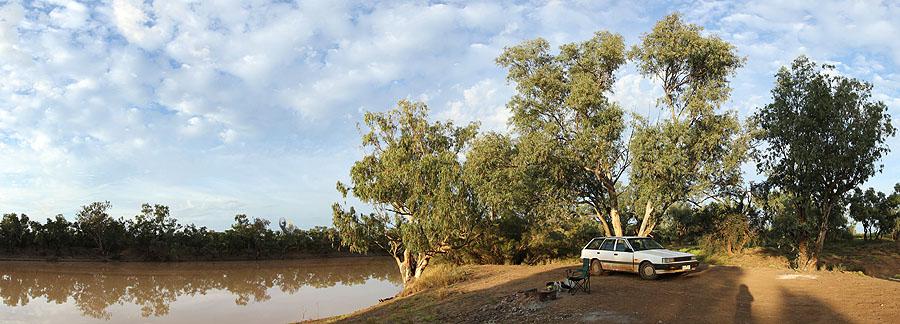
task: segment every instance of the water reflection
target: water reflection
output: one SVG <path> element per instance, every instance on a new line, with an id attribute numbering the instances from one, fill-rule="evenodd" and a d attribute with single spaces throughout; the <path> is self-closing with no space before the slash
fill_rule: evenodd
<path id="1" fill-rule="evenodd" d="M 6 262 L 0 263 L 0 296 L 4 305 L 11 307 L 13 311 L 38 299 L 41 304 L 72 305 L 85 317 L 109 320 L 113 315 L 108 309 L 114 305 L 137 305 L 142 317 L 159 317 L 168 315 L 172 311 L 171 305 L 180 299 L 201 299 L 211 292 L 226 291 L 234 297 L 234 303 L 229 306 L 268 302 L 275 291 L 280 296 L 293 295 L 305 287 L 312 287 L 316 291 L 338 285 L 345 286 L 362 285 L 371 282 L 387 283 L 389 289 L 399 289 L 399 280 L 393 262 L 380 258 L 344 258 L 333 259 L 289 261 L 155 264 L 139 263 L 106 264 L 102 263 L 32 263 Z M 368 296 L 367 301 L 387 296 Z M 347 296 L 350 303 L 358 296 Z"/>

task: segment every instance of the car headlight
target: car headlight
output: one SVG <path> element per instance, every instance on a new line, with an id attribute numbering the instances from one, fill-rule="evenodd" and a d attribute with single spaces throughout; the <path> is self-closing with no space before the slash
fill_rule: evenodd
<path id="1" fill-rule="evenodd" d="M 690 260 L 692 261 L 696 261 L 697 259 L 697 257 L 695 256 L 691 256 Z"/>
<path id="2" fill-rule="evenodd" d="M 662 262 L 665 263 L 670 263 L 674 262 L 674 258 L 662 258 Z"/>

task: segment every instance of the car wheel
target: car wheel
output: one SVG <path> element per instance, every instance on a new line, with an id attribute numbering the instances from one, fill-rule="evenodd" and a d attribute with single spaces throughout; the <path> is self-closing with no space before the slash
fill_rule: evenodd
<path id="1" fill-rule="evenodd" d="M 645 263 L 642 263 L 639 270 L 641 278 L 647 280 L 653 280 L 657 279 L 658 275 L 656 274 L 655 269 L 652 263 L 648 262 L 643 262 Z"/>
<path id="2" fill-rule="evenodd" d="M 595 259 L 591 261 L 590 267 L 590 271 L 591 275 L 600 275 L 604 274 L 604 269 L 603 271 L 601 263 L 599 260 Z"/>

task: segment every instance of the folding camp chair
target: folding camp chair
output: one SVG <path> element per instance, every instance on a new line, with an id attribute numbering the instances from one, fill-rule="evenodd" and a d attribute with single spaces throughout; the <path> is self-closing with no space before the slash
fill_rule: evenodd
<path id="1" fill-rule="evenodd" d="M 581 268 L 575 269 L 567 269 L 567 279 L 575 285 L 570 289 L 570 293 L 573 295 L 579 290 L 583 291 L 590 294 L 590 266 L 591 260 L 586 258 L 582 259 L 583 263 Z"/>

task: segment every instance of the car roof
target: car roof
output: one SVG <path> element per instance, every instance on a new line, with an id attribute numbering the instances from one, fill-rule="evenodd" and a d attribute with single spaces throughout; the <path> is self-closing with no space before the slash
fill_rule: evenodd
<path id="1" fill-rule="evenodd" d="M 609 238 L 620 239 L 618 238 L 625 239 L 629 239 L 646 238 L 650 238 L 652 237 L 648 237 L 630 236 L 612 236 L 608 237 L 596 237 L 593 239 L 604 239 Z"/>

